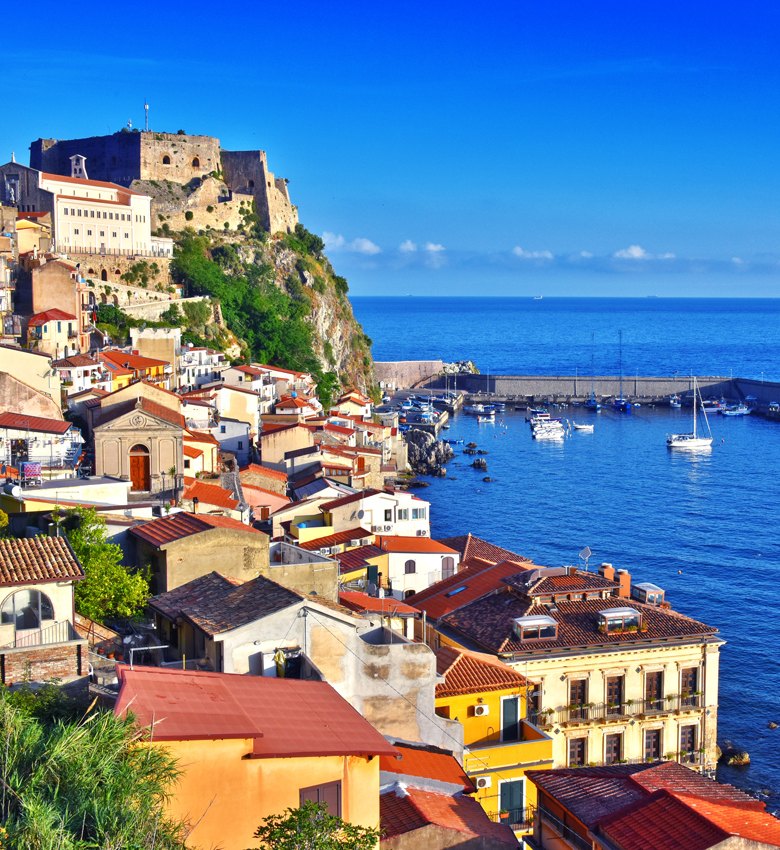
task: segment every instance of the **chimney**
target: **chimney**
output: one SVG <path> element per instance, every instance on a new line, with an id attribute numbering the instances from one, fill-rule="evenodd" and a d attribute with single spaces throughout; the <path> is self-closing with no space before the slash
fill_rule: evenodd
<path id="1" fill-rule="evenodd" d="M 602 563 L 599 567 L 599 572 L 601 576 L 608 580 L 613 581 L 615 580 L 615 570 L 612 564 L 608 563 Z"/>
<path id="2" fill-rule="evenodd" d="M 629 572 L 624 569 L 617 570 L 617 579 L 619 583 L 618 595 L 620 598 L 629 599 L 631 594 L 631 577 Z"/>

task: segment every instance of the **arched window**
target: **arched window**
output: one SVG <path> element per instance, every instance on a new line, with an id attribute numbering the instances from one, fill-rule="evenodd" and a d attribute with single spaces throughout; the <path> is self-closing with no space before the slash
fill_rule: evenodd
<path id="1" fill-rule="evenodd" d="M 198 157 L 194 157 L 192 161 L 192 167 L 195 168 L 199 168 L 200 166 L 200 162 Z"/>
<path id="2" fill-rule="evenodd" d="M 412 589 L 411 589 L 404 591 L 404 598 L 408 598 L 414 595 L 416 591 Z"/>
<path id="3" fill-rule="evenodd" d="M 442 578 L 447 578 L 454 575 L 455 569 L 455 565 L 454 558 L 450 556 L 445 556 L 442 560 Z"/>
<path id="4" fill-rule="evenodd" d="M 165 165 L 170 165 L 171 161 L 170 156 L 166 154 L 166 155 L 163 156 L 162 160 L 162 164 Z"/>
<path id="5" fill-rule="evenodd" d="M 53 607 L 51 601 L 46 595 L 34 590 L 19 590 L 6 598 L 0 610 L 0 624 L 13 624 L 17 630 L 41 628 L 42 621 L 54 619 Z"/>
<path id="6" fill-rule="evenodd" d="M 101 269 L 101 281 L 107 281 L 108 277 L 107 272 L 104 268 L 102 271 Z"/>
<path id="7" fill-rule="evenodd" d="M 412 574 L 416 573 L 416 564 L 415 560 L 411 559 L 405 562 L 405 574 Z"/>
<path id="8" fill-rule="evenodd" d="M 251 189 L 253 189 L 255 185 L 255 184 L 254 180 L 250 179 L 248 182 L 248 187 Z"/>

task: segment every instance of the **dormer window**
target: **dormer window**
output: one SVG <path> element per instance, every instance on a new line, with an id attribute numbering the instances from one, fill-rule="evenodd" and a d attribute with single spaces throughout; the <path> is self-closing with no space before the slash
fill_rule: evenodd
<path id="1" fill-rule="evenodd" d="M 552 617 L 544 615 L 537 615 L 517 618 L 514 621 L 513 628 L 515 635 L 519 640 L 523 641 L 543 639 L 553 639 L 557 638 L 557 621 Z"/>
<path id="2" fill-rule="evenodd" d="M 636 609 L 628 607 L 601 610 L 598 615 L 599 618 L 598 627 L 599 632 L 606 634 L 611 634 L 643 631 L 642 613 Z"/>

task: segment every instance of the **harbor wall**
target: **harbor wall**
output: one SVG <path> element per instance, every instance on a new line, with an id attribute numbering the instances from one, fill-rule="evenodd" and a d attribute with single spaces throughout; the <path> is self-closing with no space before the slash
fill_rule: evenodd
<path id="1" fill-rule="evenodd" d="M 446 386 L 474 395 L 487 394 L 510 399 L 541 398 L 586 398 L 590 393 L 592 384 L 595 396 L 601 398 L 619 395 L 620 389 L 620 376 L 599 376 L 594 378 L 578 376 L 524 376 L 473 374 L 458 374 L 456 382 L 453 376 L 438 376 L 427 383 L 427 388 L 442 389 Z M 690 376 L 662 377 L 635 376 L 623 377 L 623 395 L 632 398 L 655 398 L 684 393 L 692 390 L 693 380 Z M 696 376 L 703 397 L 714 396 L 738 397 L 734 390 L 739 383 L 751 384 L 754 382 L 740 382 L 726 377 L 712 376 Z M 745 394 L 759 395 L 750 388 Z"/>
<path id="2" fill-rule="evenodd" d="M 395 389 L 409 389 L 438 375 L 443 371 L 444 365 L 442 360 L 429 360 L 425 361 L 374 361 L 374 370 L 376 379 L 382 388 Z"/>

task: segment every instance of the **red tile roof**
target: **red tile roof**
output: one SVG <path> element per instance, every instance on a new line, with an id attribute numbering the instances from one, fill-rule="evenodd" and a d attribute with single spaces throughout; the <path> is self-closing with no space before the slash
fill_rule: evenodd
<path id="1" fill-rule="evenodd" d="M 129 530 L 130 534 L 159 548 L 171 542 L 216 528 L 220 528 L 252 534 L 263 534 L 259 531 L 233 518 L 183 512 L 179 512 L 169 516 L 149 521 Z"/>
<path id="2" fill-rule="evenodd" d="M 169 365 L 168 361 L 159 360 L 127 352 L 112 350 L 104 350 L 99 353 L 99 356 L 102 360 L 110 362 L 118 366 L 134 370 L 138 370 Z"/>
<path id="3" fill-rule="evenodd" d="M 516 573 L 525 565 L 510 561 L 504 561 L 497 564 L 487 563 L 477 560 L 464 566 L 463 562 L 459 572 L 432 585 L 406 599 L 410 604 L 422 611 L 426 611 L 429 619 L 436 620 L 484 596 L 504 589 L 503 579 Z"/>
<path id="4" fill-rule="evenodd" d="M 101 410 L 96 418 L 95 425 L 103 425 L 136 410 L 141 410 L 157 418 L 168 422 L 184 429 L 186 425 L 185 420 L 181 413 L 174 411 L 167 407 L 142 396 L 135 397 L 104 408 L 102 403 L 105 399 L 100 400 Z"/>
<path id="5" fill-rule="evenodd" d="M 285 472 L 277 470 L 257 464 L 250 464 L 247 466 L 240 469 L 239 478 L 246 473 L 254 473 L 266 476 L 266 477 L 285 482 L 287 481 L 287 475 Z"/>
<path id="6" fill-rule="evenodd" d="M 407 553 L 457 555 L 457 551 L 445 545 L 438 541 L 428 537 L 384 535 L 377 535 L 376 544 L 384 551 L 395 553 Z"/>
<path id="7" fill-rule="evenodd" d="M 323 682 L 153 668 L 130 668 L 119 666 L 121 687 L 115 710 L 119 716 L 130 710 L 142 727 L 152 727 L 155 740 L 197 740 L 227 738 L 254 739 L 247 756 L 259 758 L 321 756 L 336 755 L 394 755 L 396 750 L 329 685 Z"/>
<path id="8" fill-rule="evenodd" d="M 396 750 L 401 754 L 401 758 L 385 756 L 380 756 L 380 771 L 400 775 L 397 777 L 417 777 L 460 786 L 465 793 L 473 793 L 477 790 L 458 762 L 450 752 L 440 751 L 432 747 L 403 745 L 395 743 Z"/>
<path id="9" fill-rule="evenodd" d="M 187 429 L 185 432 L 184 439 L 186 442 L 188 434 L 195 442 L 203 442 L 213 444 L 219 446 L 220 444 L 218 440 L 213 435 L 208 432 L 202 432 L 191 429 Z"/>
<path id="10" fill-rule="evenodd" d="M 380 818 L 381 828 L 386 838 L 390 838 L 432 825 L 473 837 L 485 837 L 490 843 L 485 846 L 496 847 L 517 847 L 517 841 L 509 827 L 491 822 L 478 802 L 469 796 L 461 794 L 454 796 L 411 788 L 401 789 L 396 786 L 380 795 Z"/>
<path id="11" fill-rule="evenodd" d="M 51 321 L 59 320 L 62 321 L 76 321 L 76 316 L 55 308 L 48 310 L 35 314 L 29 319 L 28 325 L 31 327 L 41 326 Z"/>
<path id="12" fill-rule="evenodd" d="M 72 427 L 72 423 L 67 421 L 34 416 L 28 416 L 23 414 L 12 412 L 5 412 L 0 414 L 0 428 L 39 432 L 43 433 L 64 434 Z"/>
<path id="13" fill-rule="evenodd" d="M 58 368 L 79 367 L 100 367 L 101 364 L 88 355 L 84 354 L 74 354 L 69 357 L 54 361 L 51 366 Z"/>
<path id="14" fill-rule="evenodd" d="M 80 579 L 84 577 L 83 570 L 66 539 L 57 537 L 37 536 L 30 538 L 0 538 L 0 585 L 4 586 Z"/>
<path id="15" fill-rule="evenodd" d="M 338 545 L 347 544 L 353 540 L 361 540 L 367 538 L 373 540 L 374 536 L 371 531 L 358 527 L 347 530 L 338 532 L 311 540 L 297 543 L 300 548 L 310 551 L 315 551 L 325 547 L 332 547 Z"/>
<path id="16" fill-rule="evenodd" d="M 71 183 L 88 186 L 94 186 L 113 189 L 128 195 L 136 195 L 140 194 L 114 183 L 83 178 L 77 178 L 53 173 L 41 172 L 42 177 L 49 180 L 63 182 Z M 93 199 L 99 203 L 100 199 Z"/>
<path id="17" fill-rule="evenodd" d="M 512 668 L 491 656 L 443 646 L 436 651 L 437 663 L 437 673 L 444 677 L 444 682 L 436 685 L 436 697 L 442 697 L 508 689 L 520 689 L 526 687 L 527 679 Z"/>
<path id="18" fill-rule="evenodd" d="M 196 497 L 201 505 L 209 505 L 235 511 L 239 505 L 238 500 L 234 499 L 230 492 L 218 485 L 212 484 L 208 484 L 199 480 L 194 480 L 185 487 L 181 498 L 192 501 Z"/>
<path id="19" fill-rule="evenodd" d="M 185 442 L 183 446 L 183 454 L 188 457 L 193 458 L 201 457 L 204 453 L 203 450 L 197 449 L 189 445 Z"/>
<path id="20" fill-rule="evenodd" d="M 443 539 L 442 542 L 460 551 L 463 560 L 476 558 L 493 563 L 498 563 L 505 560 L 521 562 L 528 562 L 530 559 L 495 545 L 469 533 L 465 535 Z"/>
<path id="21" fill-rule="evenodd" d="M 670 610 L 616 597 L 591 600 L 557 602 L 554 611 L 508 592 L 484 597 L 444 617 L 444 623 L 491 652 L 512 653 L 547 652 L 551 650 L 600 645 L 614 646 L 677 638 L 701 639 L 716 635 L 717 629 Z M 642 613 L 642 621 L 646 631 L 601 633 L 598 628 L 600 611 L 610 608 L 631 607 Z M 557 638 L 521 642 L 513 631 L 514 618 L 530 615 L 552 616 L 558 623 Z M 415 604 L 411 597 L 410 604 Z"/>
<path id="22" fill-rule="evenodd" d="M 418 615 L 417 610 L 403 602 L 392 597 L 374 597 L 360 591 L 340 591 L 339 600 L 342 605 L 356 612 L 367 612 L 380 614 L 388 616 Z"/>
<path id="23" fill-rule="evenodd" d="M 375 489 L 368 489 L 342 497 L 324 503 L 320 506 L 322 510 L 327 511 L 353 503 L 374 496 L 383 492 Z"/>
<path id="24" fill-rule="evenodd" d="M 333 555 L 333 556 L 339 563 L 341 574 L 347 573 L 369 566 L 369 558 L 375 558 L 384 554 L 379 548 L 372 544 L 370 544 Z"/>

